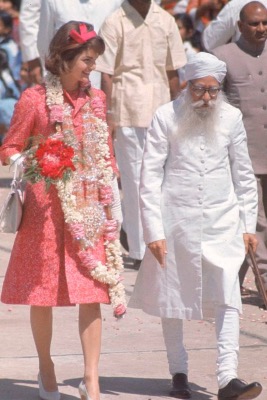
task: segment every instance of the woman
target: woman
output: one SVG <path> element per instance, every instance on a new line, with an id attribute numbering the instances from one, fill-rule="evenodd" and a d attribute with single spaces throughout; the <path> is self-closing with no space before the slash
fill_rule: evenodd
<path id="1" fill-rule="evenodd" d="M 115 165 L 105 118 L 105 98 L 102 91 L 90 88 L 89 74 L 95 67 L 96 58 L 104 51 L 104 42 L 93 30 L 92 25 L 71 21 L 61 27 L 51 42 L 49 55 L 46 61 L 47 74 L 44 85 L 38 85 L 25 91 L 17 103 L 11 124 L 0 153 L 1 160 L 6 164 L 21 160 L 20 154 L 27 149 L 24 162 L 25 176 L 35 184 L 27 183 L 23 218 L 15 241 L 3 287 L 1 301 L 10 304 L 31 304 L 31 325 L 39 360 L 39 372 L 38 377 L 40 397 L 45 400 L 60 400 L 50 349 L 52 334 L 52 306 L 65 306 L 79 304 L 79 329 L 84 358 L 84 378 L 79 387 L 82 400 L 99 400 L 98 365 L 100 351 L 101 325 L 100 303 L 112 303 L 115 315 L 120 317 L 125 311 L 124 291 L 119 275 L 122 268 L 117 237 L 121 215 L 117 184 L 114 174 Z M 63 160 L 70 166 L 64 175 L 60 176 Z M 38 169 L 31 170 L 38 160 Z"/>

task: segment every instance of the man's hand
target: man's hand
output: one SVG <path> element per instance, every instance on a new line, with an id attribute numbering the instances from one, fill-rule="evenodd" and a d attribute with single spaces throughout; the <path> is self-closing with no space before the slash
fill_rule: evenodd
<path id="1" fill-rule="evenodd" d="M 167 255 L 166 240 L 164 239 L 162 240 L 160 240 L 152 242 L 148 244 L 148 247 L 152 253 L 159 263 L 162 268 L 164 268 L 166 265 L 166 253 Z"/>
<path id="2" fill-rule="evenodd" d="M 106 116 L 107 126 L 108 124 L 110 135 L 111 133 L 112 140 L 115 140 L 116 138 L 116 134 L 115 125 L 113 117 L 113 114 L 110 112 L 108 112 Z"/>
<path id="3" fill-rule="evenodd" d="M 248 252 L 249 245 L 253 246 L 252 247 L 253 252 L 255 252 L 258 244 L 258 241 L 255 234 L 245 233 L 243 235 L 243 240 L 244 240 L 246 255 Z"/>
<path id="4" fill-rule="evenodd" d="M 36 59 L 28 61 L 28 69 L 29 79 L 31 84 L 41 84 L 42 82 L 42 71 L 40 59 Z"/>

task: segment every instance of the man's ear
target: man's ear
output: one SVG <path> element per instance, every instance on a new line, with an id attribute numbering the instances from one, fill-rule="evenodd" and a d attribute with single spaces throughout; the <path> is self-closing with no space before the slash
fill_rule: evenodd
<path id="1" fill-rule="evenodd" d="M 238 25 L 239 30 L 242 34 L 243 27 L 243 23 L 240 19 L 237 23 Z"/>

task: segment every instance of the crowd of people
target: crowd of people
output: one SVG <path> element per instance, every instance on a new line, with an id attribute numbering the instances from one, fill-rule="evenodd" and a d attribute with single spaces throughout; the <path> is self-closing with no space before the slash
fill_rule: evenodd
<path id="1" fill-rule="evenodd" d="M 77 3 L 71 9 L 68 3 L 36 0 L 31 1 L 23 0 L 1 0 L 0 5 L 1 14 L 0 19 L 0 49 L 13 48 L 9 52 L 7 61 L 0 61 L 1 85 L 0 98 L 6 100 L 0 103 L 0 144 L 8 128 L 13 112 L 15 103 L 22 91 L 27 87 L 42 81 L 44 61 L 50 41 L 60 25 L 72 19 L 77 20 L 83 19 L 92 23 L 97 32 L 104 21 L 106 17 L 122 4 L 123 0 L 115 0 L 107 2 L 99 8 L 93 2 Z M 204 1 L 182 0 L 177 1 L 163 0 L 153 0 L 175 18 L 178 28 L 184 30 L 182 37 L 187 55 L 203 49 L 201 38 L 203 30 L 225 5 L 228 0 Z M 100 73 L 94 72 L 91 79 L 100 87 Z M 181 69 L 179 73 L 181 81 L 183 81 L 183 73 Z M 1 54 L 1 59 L 6 57 Z"/>
<path id="2" fill-rule="evenodd" d="M 115 317 L 124 316 L 126 309 L 123 286 L 119 276 L 122 266 L 118 243 L 124 231 L 127 240 L 123 242 L 138 274 L 129 306 L 161 318 L 172 384 L 171 397 L 188 399 L 193 395 L 188 380 L 188 357 L 183 342 L 183 319 L 215 318 L 218 357 L 217 362 L 218 400 L 255 399 L 263 389 L 259 382 L 246 383 L 238 378 L 239 316 L 242 311 L 241 295 L 247 295 L 244 279 L 250 262 L 246 255 L 250 246 L 255 253 L 263 283 L 267 291 L 267 135 L 267 73 L 267 1 L 235 0 L 102 0 L 73 1 L 65 0 L 4 1 L 0 2 L 0 135 L 4 138 L 0 151 L 1 162 L 5 165 L 16 163 L 26 175 L 40 136 L 57 144 L 72 151 L 75 162 L 65 180 L 58 175 L 48 191 L 40 176 L 26 185 L 23 218 L 15 240 L 0 299 L 8 304 L 27 304 L 31 306 L 31 325 L 39 361 L 39 396 L 44 400 L 60 400 L 54 365 L 50 351 L 52 336 L 52 307 L 79 304 L 79 330 L 84 358 L 84 376 L 79 386 L 81 400 L 100 400 L 98 365 L 101 346 L 101 303 L 112 303 Z M 121 185 L 122 205 L 121 209 L 118 181 Z"/>

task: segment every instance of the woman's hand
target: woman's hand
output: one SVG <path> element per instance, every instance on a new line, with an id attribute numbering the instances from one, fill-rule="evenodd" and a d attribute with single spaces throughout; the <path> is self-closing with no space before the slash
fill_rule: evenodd
<path id="1" fill-rule="evenodd" d="M 258 244 L 258 241 L 255 234 L 248 233 L 244 233 L 243 236 L 243 240 L 244 240 L 246 255 L 248 252 L 249 245 L 253 246 L 252 247 L 253 252 L 255 252 Z"/>
<path id="2" fill-rule="evenodd" d="M 148 244 L 148 247 L 152 253 L 159 263 L 162 268 L 164 268 L 166 265 L 166 255 L 167 253 L 166 240 L 164 239 L 156 241 L 155 241 Z"/>

